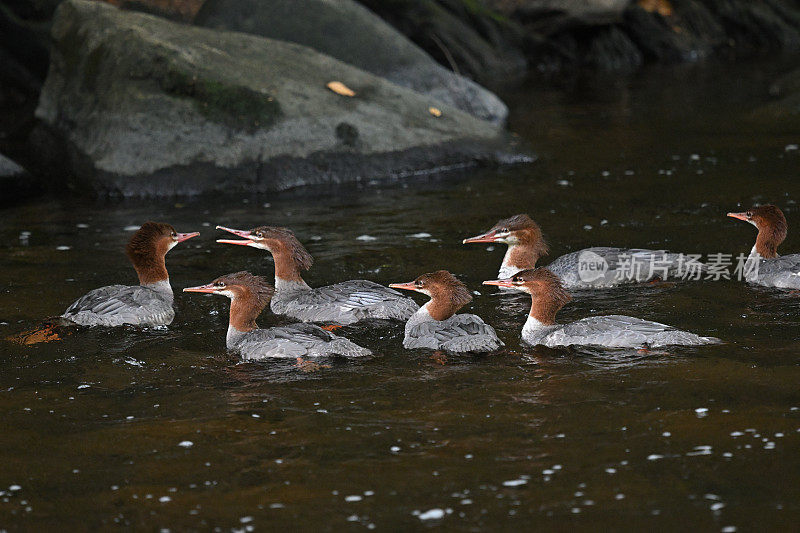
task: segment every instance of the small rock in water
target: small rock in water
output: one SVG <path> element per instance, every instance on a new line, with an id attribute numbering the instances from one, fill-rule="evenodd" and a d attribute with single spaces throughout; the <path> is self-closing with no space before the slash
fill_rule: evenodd
<path id="1" fill-rule="evenodd" d="M 356 240 L 368 242 L 366 241 L 373 241 L 377 240 L 377 238 L 373 236 L 364 234 L 366 235 L 361 235 L 356 238 Z"/>
<path id="2" fill-rule="evenodd" d="M 130 225 L 123 228 L 123 231 L 136 231 L 141 228 L 137 225 Z"/>
<path id="3" fill-rule="evenodd" d="M 186 441 L 181 441 L 178 445 L 178 446 L 186 448 L 189 448 L 193 446 L 193 442 L 192 441 L 184 440 Z"/>
<path id="4" fill-rule="evenodd" d="M 344 498 L 346 502 L 357 502 L 363 500 L 362 496 L 358 495 L 349 495 Z"/>
<path id="5" fill-rule="evenodd" d="M 78 223 L 77 225 L 76 223 L 76 228 L 85 229 L 91 227 L 87 224 L 83 223 Z"/>
<path id="6" fill-rule="evenodd" d="M 794 151 L 798 150 L 798 144 L 789 144 L 785 146 L 785 151 Z"/>
<path id="7" fill-rule="evenodd" d="M 524 485 L 528 483 L 528 481 L 524 479 L 517 479 L 513 480 L 504 481 L 502 486 L 510 487 L 514 487 Z"/>
<path id="8" fill-rule="evenodd" d="M 558 186 L 559 185 L 564 187 L 572 185 L 571 184 L 571 182 L 567 180 L 565 180 L 561 179 L 563 180 L 559 180 L 556 182 Z"/>
<path id="9" fill-rule="evenodd" d="M 432 236 L 430 233 L 423 232 L 419 232 L 421 233 L 417 233 L 406 236 L 409 238 L 428 238 Z"/>
<path id="10" fill-rule="evenodd" d="M 71 249 L 73 247 L 69 246 L 66 245 L 56 246 L 56 250 L 61 251 L 66 251 Z"/>

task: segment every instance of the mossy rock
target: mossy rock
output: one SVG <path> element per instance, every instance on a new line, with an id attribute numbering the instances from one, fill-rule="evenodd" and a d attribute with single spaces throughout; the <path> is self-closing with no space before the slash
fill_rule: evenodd
<path id="1" fill-rule="evenodd" d="M 397 85 L 304 46 L 245 34 L 194 27 L 88 0 L 65 0 L 57 11 L 53 27 L 53 59 L 36 114 L 48 132 L 39 137 L 61 145 L 57 152 L 70 154 L 57 163 L 71 171 L 73 182 L 102 194 L 134 196 L 192 194 L 212 190 L 270 191 L 302 185 L 395 177 L 436 170 L 443 167 L 531 160 L 512 144 L 501 128 L 424 94 Z M 356 93 L 350 98 L 327 89 L 330 81 L 338 81 Z M 428 112 L 431 106 L 443 111 L 439 117 Z"/>

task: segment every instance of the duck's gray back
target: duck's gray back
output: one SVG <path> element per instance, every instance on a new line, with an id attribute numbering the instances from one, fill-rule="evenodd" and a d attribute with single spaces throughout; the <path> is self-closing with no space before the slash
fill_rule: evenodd
<path id="1" fill-rule="evenodd" d="M 683 345 L 688 346 L 720 343 L 719 339 L 712 337 L 704 337 L 663 324 L 621 315 L 607 315 L 609 316 L 589 317 L 564 325 L 548 326 L 523 335 L 523 339 L 530 344 L 542 344 L 550 347 L 580 345 L 592 345 L 616 348 L 624 348 L 657 347 L 671 345 Z"/>
<path id="2" fill-rule="evenodd" d="M 72 304 L 61 316 L 74 324 L 89 326 L 119 326 L 123 325 L 150 326 L 168 325 L 173 321 L 175 314 L 172 307 L 173 299 L 171 290 L 159 290 L 146 286 L 135 286 L 113 285 L 92 290 Z"/>
<path id="3" fill-rule="evenodd" d="M 479 317 L 473 314 L 457 314 L 445 320 L 439 321 L 428 318 L 415 316 L 407 323 L 405 328 L 404 347 L 408 349 L 423 348 L 456 352 L 490 352 L 500 348 L 504 345 L 498 338 L 494 329 Z"/>
<path id="4" fill-rule="evenodd" d="M 758 257 L 758 269 L 745 276 L 746 280 L 752 283 L 770 287 L 798 289 L 800 286 L 800 253 L 768 259 Z"/>
<path id="5" fill-rule="evenodd" d="M 337 355 L 348 357 L 354 357 L 370 355 L 370 351 L 344 338 L 340 337 L 312 324 L 299 323 L 265 329 L 258 329 L 229 338 L 228 347 L 239 352 L 245 360 L 256 360 L 272 358 L 284 358 L 313 357 Z"/>
<path id="6" fill-rule="evenodd" d="M 412 300 L 391 289 L 367 280 L 352 280 L 324 287 L 299 289 L 288 291 L 278 290 L 272 300 L 271 309 L 274 313 L 287 315 L 306 322 L 323 322 L 347 325 L 369 318 L 407 320 L 418 308 L 417 304 Z"/>

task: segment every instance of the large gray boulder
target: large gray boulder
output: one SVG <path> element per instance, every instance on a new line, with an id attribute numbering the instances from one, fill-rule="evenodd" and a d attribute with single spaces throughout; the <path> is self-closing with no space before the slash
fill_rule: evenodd
<path id="1" fill-rule="evenodd" d="M 423 50 L 368 9 L 352 0 L 213 0 L 207 0 L 193 22 L 212 28 L 245 32 L 269 38 L 302 44 L 366 71 L 385 78 L 400 86 L 407 87 L 488 121 L 504 123 L 508 109 L 499 98 L 473 81 L 444 68 L 435 61 Z"/>
<path id="2" fill-rule="evenodd" d="M 211 190 L 274 191 L 300 185 L 403 176 L 482 161 L 505 163 L 528 159 L 512 151 L 500 127 L 303 46 L 244 34 L 189 26 L 87 0 L 66 0 L 59 6 L 53 25 L 54 46 L 51 64 L 36 113 L 51 138 L 67 150 L 68 164 L 78 181 L 103 194 L 132 196 L 191 194 Z M 352 97 L 340 95 L 325 87 L 331 81 L 339 81 L 357 93 Z"/>

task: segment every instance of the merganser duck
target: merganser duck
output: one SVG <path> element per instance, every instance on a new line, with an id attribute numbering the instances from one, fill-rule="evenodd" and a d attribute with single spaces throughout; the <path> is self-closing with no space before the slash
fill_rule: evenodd
<path id="1" fill-rule="evenodd" d="M 275 293 L 270 305 L 273 312 L 309 322 L 322 322 L 346 325 L 370 318 L 407 320 L 419 308 L 414 301 L 393 290 L 368 280 L 352 280 L 318 288 L 310 288 L 301 277 L 300 271 L 310 269 L 314 259 L 289 229 L 281 227 L 261 226 L 248 231 L 216 226 L 245 240 L 218 239 L 217 243 L 223 243 L 248 246 L 269 251 L 275 262 Z"/>
<path id="2" fill-rule="evenodd" d="M 246 360 L 257 360 L 269 358 L 289 358 L 327 356 L 331 355 L 354 356 L 364 356 L 372 354 L 369 350 L 312 324 L 299 323 L 259 330 L 255 320 L 268 304 L 274 293 L 274 289 L 265 278 L 243 271 L 223 276 L 206 285 L 184 288 L 183 292 L 194 292 L 216 294 L 226 296 L 231 299 L 228 329 L 226 339 L 227 348 L 238 353 Z"/>
<path id="3" fill-rule="evenodd" d="M 683 255 L 648 249 L 628 249 L 612 247 L 592 247 L 566 254 L 555 259 L 546 267 L 560 278 L 563 285 L 568 289 L 582 289 L 605 288 L 631 283 L 639 283 L 691 273 L 693 268 L 703 272 L 704 265 L 696 261 L 688 261 Z M 508 247 L 498 274 L 498 278 L 507 278 L 523 270 L 535 268 L 538 260 L 550 252 L 539 227 L 527 214 L 520 214 L 500 221 L 485 233 L 462 240 L 463 244 L 476 243 L 506 243 Z"/>
<path id="4" fill-rule="evenodd" d="M 745 212 L 733 213 L 728 213 L 727 216 L 748 222 L 754 225 L 758 230 L 756 241 L 744 265 L 744 277 L 748 282 L 770 287 L 799 289 L 800 285 L 800 254 L 779 256 L 776 249 L 786 238 L 788 225 L 785 216 L 779 208 L 773 205 L 756 206 Z"/>
<path id="5" fill-rule="evenodd" d="M 406 322 L 403 346 L 408 349 L 424 348 L 454 352 L 488 352 L 497 350 L 504 345 L 497 336 L 494 329 L 475 314 L 454 314 L 462 307 L 471 301 L 472 297 L 465 285 L 445 269 L 421 275 L 411 282 L 390 284 L 390 287 L 423 293 L 431 298 Z"/>
<path id="6" fill-rule="evenodd" d="M 575 345 L 597 346 L 613 348 L 636 348 L 675 345 L 689 346 L 721 343 L 719 339 L 712 337 L 704 337 L 663 324 L 622 315 L 615 315 L 588 317 L 568 324 L 556 324 L 555 319 L 557 313 L 571 298 L 564 288 L 559 278 L 547 268 L 542 268 L 524 270 L 506 279 L 484 281 L 483 284 L 511 288 L 530 294 L 532 299 L 531 309 L 522 331 L 522 338 L 527 344 L 554 347 L 563 347 Z"/>
<path id="7" fill-rule="evenodd" d="M 179 233 L 169 224 L 147 221 L 135 232 L 126 246 L 126 254 L 136 270 L 140 284 L 136 286 L 112 285 L 92 290 L 69 306 L 61 317 L 70 323 L 87 326 L 119 326 L 123 325 L 150 326 L 168 325 L 174 320 L 173 293 L 165 263 L 165 255 L 177 244 L 200 234 L 198 232 L 186 233 Z"/>

